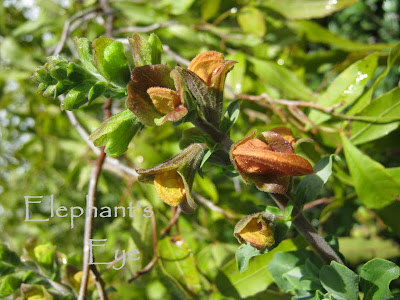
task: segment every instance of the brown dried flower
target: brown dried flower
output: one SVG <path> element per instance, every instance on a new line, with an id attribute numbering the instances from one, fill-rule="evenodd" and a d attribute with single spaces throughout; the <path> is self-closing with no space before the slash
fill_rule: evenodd
<path id="1" fill-rule="evenodd" d="M 301 156 L 294 154 L 292 145 L 294 141 L 293 135 L 290 129 L 280 127 L 262 133 L 256 138 L 254 133 L 246 137 L 232 146 L 230 153 L 231 159 L 235 167 L 246 183 L 254 182 L 259 189 L 263 191 L 275 193 L 286 194 L 290 176 L 296 176 L 305 175 L 313 173 L 313 169 L 310 163 Z"/>

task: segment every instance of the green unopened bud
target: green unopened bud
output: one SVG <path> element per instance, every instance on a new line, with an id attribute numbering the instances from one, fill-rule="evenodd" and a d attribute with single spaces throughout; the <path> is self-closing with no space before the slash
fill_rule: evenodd
<path id="1" fill-rule="evenodd" d="M 147 41 L 142 35 L 135 33 L 132 37 L 128 39 L 133 57 L 134 61 L 136 67 L 147 65 L 161 64 L 162 45 L 159 39 L 155 34 L 151 34 Z"/>
<path id="2" fill-rule="evenodd" d="M 109 85 L 109 84 L 103 81 L 98 81 L 93 85 L 89 91 L 88 97 L 89 103 L 89 104 L 104 93 L 107 89 Z"/>
<path id="3" fill-rule="evenodd" d="M 70 81 L 78 83 L 86 79 L 87 78 L 89 73 L 86 70 L 75 63 L 72 62 L 68 64 L 67 71 L 67 76 Z"/>
<path id="4" fill-rule="evenodd" d="M 45 97 L 54 98 L 55 98 L 56 87 L 55 83 L 54 85 L 49 85 L 45 90 L 42 95 Z"/>
<path id="5" fill-rule="evenodd" d="M 64 59 L 63 59 L 58 56 L 52 56 L 47 58 L 47 62 L 45 65 L 45 69 L 50 73 L 51 77 L 57 80 L 57 81 L 66 80 L 67 78 L 67 70 L 68 62 Z"/>
<path id="6" fill-rule="evenodd" d="M 234 235 L 241 244 L 249 243 L 253 247 L 257 248 L 259 250 L 264 249 L 271 246 L 275 243 L 274 235 L 275 221 L 275 216 L 268 212 L 262 212 L 249 215 L 244 218 L 237 223 L 234 230 Z"/>
<path id="7" fill-rule="evenodd" d="M 57 82 L 50 76 L 50 75 L 48 71 L 43 67 L 44 66 L 37 68 L 36 72 L 33 74 L 32 79 L 36 82 L 40 84 L 41 83 L 45 83 L 49 84 Z"/>
<path id="8" fill-rule="evenodd" d="M 79 84 L 69 91 L 61 105 L 61 108 L 67 110 L 73 110 L 78 108 L 88 102 L 88 95 L 89 91 L 94 84 L 96 82 L 91 80 L 87 80 Z"/>

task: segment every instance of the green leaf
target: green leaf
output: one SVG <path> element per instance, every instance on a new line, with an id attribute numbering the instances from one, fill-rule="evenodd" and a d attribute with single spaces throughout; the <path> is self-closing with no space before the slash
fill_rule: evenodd
<path id="1" fill-rule="evenodd" d="M 385 240 L 376 236 L 372 239 L 353 237 L 340 237 L 339 240 L 339 249 L 348 262 L 354 265 L 359 263 L 365 261 L 378 257 L 379 258 L 389 258 L 396 257 L 400 256 L 400 247 L 395 243 L 391 240 Z"/>
<path id="2" fill-rule="evenodd" d="M 330 265 L 321 267 L 320 276 L 321 283 L 325 289 L 329 292 L 331 292 L 334 299 L 341 300 L 358 300 L 358 288 L 359 278 L 357 274 L 356 274 L 345 266 L 332 261 Z"/>
<path id="3" fill-rule="evenodd" d="M 395 167 L 397 168 L 390 168 L 386 169 L 393 178 L 397 179 L 400 185 L 400 167 Z"/>
<path id="4" fill-rule="evenodd" d="M 85 38 L 75 38 L 74 41 L 75 47 L 77 51 L 79 57 L 82 63 L 86 69 L 87 70 L 93 74 L 98 74 L 98 70 L 96 68 L 93 64 L 94 60 L 93 57 L 92 48 L 91 44 L 89 40 Z"/>
<path id="5" fill-rule="evenodd" d="M 36 261 L 46 266 L 50 266 L 52 265 L 54 260 L 55 252 L 56 247 L 50 242 L 47 242 L 49 243 L 39 245 L 35 247 L 33 251 Z"/>
<path id="6" fill-rule="evenodd" d="M 307 250 L 297 250 L 299 251 L 282 252 L 276 253 L 268 266 L 268 269 L 279 288 L 286 292 L 295 291 L 298 287 L 298 285 L 311 285 L 311 283 L 308 279 L 316 278 L 318 274 L 313 274 L 313 270 L 319 270 L 323 263 L 315 253 Z"/>
<path id="7" fill-rule="evenodd" d="M 332 168 L 333 160 L 339 161 L 341 159 L 336 155 L 331 155 L 321 159 L 314 167 L 314 173 L 304 177 L 299 184 L 296 189 L 296 204 L 301 206 L 307 203 L 316 199 L 322 188 L 329 178 L 332 173 Z"/>
<path id="8" fill-rule="evenodd" d="M 327 16 L 348 6 L 358 1 L 359 0 L 340 0 L 336 1 L 328 0 L 269 0 L 261 2 L 263 6 L 269 7 L 279 12 L 286 17 L 290 19 L 302 19 L 321 18 Z"/>
<path id="9" fill-rule="evenodd" d="M 221 0 L 204 0 L 202 1 L 201 2 L 201 15 L 203 20 L 206 21 L 214 16 L 218 11 L 220 6 Z"/>
<path id="10" fill-rule="evenodd" d="M 16 276 L 12 275 L 8 275 L 4 277 L 3 277 L 0 284 L 0 297 L 8 296 L 18 289 L 22 281 L 21 279 Z"/>
<path id="11" fill-rule="evenodd" d="M 73 88 L 69 91 L 61 105 L 61 108 L 67 110 L 73 110 L 78 108 L 88 102 L 88 95 L 90 90 L 95 83 L 95 81 L 93 80 L 85 80 L 85 81 L 80 84 L 79 84 Z"/>
<path id="12" fill-rule="evenodd" d="M 53 300 L 53 298 L 46 289 L 45 286 L 41 285 L 36 285 L 22 284 L 21 287 L 21 292 L 24 297 L 24 299 L 33 300 Z"/>
<path id="13" fill-rule="evenodd" d="M 159 39 L 156 34 L 151 34 L 148 40 L 143 36 L 136 33 L 132 37 L 128 39 L 133 57 L 135 65 L 135 67 L 139 67 L 145 65 L 150 65 L 161 64 L 162 45 Z"/>
<path id="14" fill-rule="evenodd" d="M 95 130 L 92 134 L 89 139 L 93 141 L 94 145 L 98 147 L 106 144 L 105 152 L 110 156 L 116 156 L 120 155 L 126 151 L 131 140 L 135 135 L 143 126 L 136 116 L 129 110 L 126 110 L 113 116 L 102 123 L 100 127 Z"/>
<path id="15" fill-rule="evenodd" d="M 259 78 L 259 80 L 272 85 L 282 91 L 285 96 L 289 98 L 300 99 L 310 101 L 314 98 L 311 90 L 291 71 L 284 67 L 272 62 L 249 57 L 249 61 L 252 63 L 254 72 Z"/>
<path id="16" fill-rule="evenodd" d="M 358 149 L 342 134 L 341 136 L 345 155 L 349 170 L 354 182 L 355 189 L 359 198 L 367 208 L 376 209 L 381 209 L 395 201 L 400 193 L 400 186 L 396 180 L 387 172 L 383 166 L 366 155 L 364 154 Z"/>
<path id="17" fill-rule="evenodd" d="M 219 196 L 218 191 L 215 185 L 209 177 L 205 177 L 203 178 L 199 176 L 198 176 L 196 177 L 195 178 L 195 182 L 199 187 L 201 190 L 201 192 L 208 196 L 213 202 L 218 202 L 218 200 Z"/>
<path id="18" fill-rule="evenodd" d="M 265 249 L 261 250 L 259 250 L 253 247 L 248 244 L 244 244 L 246 245 L 241 245 L 238 249 L 235 256 L 236 258 L 237 266 L 238 270 L 242 273 L 248 269 L 249 263 L 251 258 L 258 255 L 263 254 Z"/>
<path id="19" fill-rule="evenodd" d="M 364 93 L 358 101 L 351 107 L 347 113 L 347 114 L 352 115 L 358 113 L 370 103 L 373 93 L 379 85 L 383 79 L 387 76 L 389 72 L 397 60 L 400 56 L 400 43 L 397 43 L 392 49 L 388 57 L 387 62 L 387 66 L 385 70 L 377 77 L 373 84 L 366 93 Z"/>
<path id="20" fill-rule="evenodd" d="M 151 51 L 151 64 L 161 64 L 161 56 L 163 51 L 162 46 L 162 44 L 160 40 L 156 34 L 152 33 L 149 38 L 148 41 Z"/>
<path id="21" fill-rule="evenodd" d="M 143 2 L 137 3 L 130 1 L 111 1 L 110 6 L 118 11 L 129 20 L 135 20 L 136 23 L 141 24 L 152 24 L 166 22 L 168 15 L 161 11 L 155 8 L 153 3 L 149 2 Z M 149 11 L 153 12 L 150 15 Z"/>
<path id="22" fill-rule="evenodd" d="M 265 19 L 261 11 L 254 7 L 250 6 L 246 6 L 239 10 L 237 17 L 237 22 L 238 20 L 239 25 L 244 32 L 253 34 L 258 37 L 263 37 L 267 31 Z"/>
<path id="23" fill-rule="evenodd" d="M 230 261 L 236 250 L 237 246 L 236 245 L 221 243 L 220 242 L 216 243 L 207 245 L 196 255 L 196 259 L 197 265 L 202 274 L 204 274 L 213 280 L 215 280 L 220 268 L 228 261 Z"/>
<path id="24" fill-rule="evenodd" d="M 265 290 L 273 281 L 273 280 L 267 268 L 274 255 L 282 251 L 292 251 L 305 246 L 304 243 L 289 239 L 279 244 L 275 249 L 265 254 L 254 257 L 250 264 L 248 269 L 244 272 L 240 273 L 237 269 L 235 260 L 232 260 L 223 267 L 219 273 L 216 280 L 216 284 L 220 292 L 225 296 L 235 297 L 235 299 L 243 298 L 251 296 Z"/>
<path id="25" fill-rule="evenodd" d="M 101 96 L 107 89 L 109 84 L 103 81 L 98 81 L 93 85 L 89 91 L 88 96 L 88 98 L 89 104 L 97 98 Z"/>
<path id="26" fill-rule="evenodd" d="M 386 117 L 395 117 L 400 116 L 400 88 L 396 88 L 375 99 L 358 114 L 361 116 L 366 116 L 379 118 Z M 353 121 L 351 125 L 351 141 L 356 145 L 372 141 L 385 136 L 399 127 L 399 122 L 395 122 L 378 124 L 357 121 Z"/>
<path id="27" fill-rule="evenodd" d="M 246 70 L 246 54 L 245 54 L 241 52 L 235 52 L 230 54 L 229 54 L 224 58 L 227 60 L 233 60 L 238 62 L 235 66 L 228 74 L 226 80 L 226 86 L 228 86 L 232 89 L 234 93 L 238 94 L 242 92 L 242 87 L 245 76 Z"/>
<path id="28" fill-rule="evenodd" d="M 180 15 L 186 13 L 195 1 L 196 0 L 160 0 L 160 4 L 164 9 L 168 9 L 169 12 L 174 15 Z"/>
<path id="29" fill-rule="evenodd" d="M 188 293 L 180 283 L 172 276 L 166 271 L 161 262 L 160 264 L 160 261 L 157 265 L 157 273 L 160 275 L 160 279 L 168 289 L 169 293 L 175 298 L 173 299 L 186 300 L 191 300 L 195 299 L 188 294 Z"/>
<path id="30" fill-rule="evenodd" d="M 330 107 L 340 103 L 345 103 L 336 111 L 341 111 L 356 101 L 358 97 L 362 94 L 365 86 L 372 77 L 377 65 L 379 55 L 377 53 L 373 53 L 365 58 L 354 63 L 344 71 L 330 84 L 328 88 L 319 98 L 318 104 L 326 107 Z M 319 124 L 330 119 L 332 117 L 328 114 L 320 111 L 312 110 L 309 115 L 310 120 L 317 124 Z"/>
<path id="31" fill-rule="evenodd" d="M 118 87 L 124 88 L 129 81 L 130 73 L 125 53 L 124 47 L 122 43 L 103 36 L 97 39 L 93 42 L 92 46 L 94 50 L 94 57 L 96 64 L 96 66 L 100 73 L 102 75 L 110 82 L 114 84 Z"/>
<path id="32" fill-rule="evenodd" d="M 326 44 L 331 46 L 334 48 L 350 52 L 359 51 L 378 51 L 392 48 L 395 45 L 391 44 L 381 44 L 377 43 L 369 44 L 365 44 L 346 39 L 332 32 L 318 24 L 314 22 L 310 21 L 302 20 L 304 21 L 290 21 L 287 23 L 288 27 L 295 31 L 300 35 L 305 35 L 308 41 L 318 43 Z"/>
<path id="33" fill-rule="evenodd" d="M 397 279 L 400 275 L 400 267 L 392 262 L 380 258 L 376 258 L 364 264 L 360 272 L 360 285 L 361 289 L 364 293 L 364 300 L 378 300 L 393 299 L 393 296 L 389 288 L 390 281 Z"/>
<path id="34" fill-rule="evenodd" d="M 235 100 L 229 104 L 221 122 L 220 126 L 220 130 L 225 133 L 228 133 L 231 128 L 235 123 L 238 118 L 240 111 L 240 101 L 242 100 Z"/>
<path id="35" fill-rule="evenodd" d="M 9 249 L 6 245 L 1 243 L 0 246 L 0 262 L 3 262 L 9 264 L 13 266 L 17 266 L 20 265 L 21 262 L 19 256 L 14 252 Z"/>
<path id="36" fill-rule="evenodd" d="M 174 278 L 186 289 L 194 293 L 201 291 L 199 272 L 196 269 L 194 257 L 185 241 L 179 236 L 174 237 L 176 238 L 167 237 L 159 241 L 158 248 L 160 263 L 168 274 Z"/>

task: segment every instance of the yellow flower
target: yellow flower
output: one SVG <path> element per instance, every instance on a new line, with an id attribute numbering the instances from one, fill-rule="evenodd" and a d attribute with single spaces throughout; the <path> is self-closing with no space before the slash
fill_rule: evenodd
<path id="1" fill-rule="evenodd" d="M 248 243 L 259 250 L 264 249 L 271 246 L 275 243 L 274 235 L 275 219 L 273 215 L 266 213 L 255 213 L 247 216 L 238 222 L 235 227 L 234 235 L 240 243 Z"/>
<path id="2" fill-rule="evenodd" d="M 197 206 L 192 197 L 190 192 L 194 179 L 204 155 L 206 148 L 205 144 L 196 143 L 190 145 L 184 149 L 177 155 L 167 161 L 149 169 L 141 169 L 137 170 L 139 176 L 138 180 L 143 183 L 153 184 L 158 195 L 162 201 L 171 206 L 179 206 L 183 212 L 189 213 L 193 213 Z"/>
<path id="3" fill-rule="evenodd" d="M 177 171 L 177 169 L 175 169 L 162 172 L 155 174 L 154 183 L 155 189 L 160 198 L 166 203 L 171 206 L 176 206 L 182 203 L 186 198 L 186 193 L 184 183 L 181 177 Z"/>

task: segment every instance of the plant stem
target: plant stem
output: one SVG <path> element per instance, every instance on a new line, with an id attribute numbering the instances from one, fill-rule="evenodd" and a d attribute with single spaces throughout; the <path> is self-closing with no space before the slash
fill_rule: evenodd
<path id="1" fill-rule="evenodd" d="M 292 220 L 293 223 L 298 232 L 302 235 L 313 248 L 321 257 L 328 264 L 333 260 L 341 264 L 343 264 L 342 260 L 338 255 L 325 240 L 315 229 L 297 206 L 294 206 L 292 212 L 293 219 Z M 270 193 L 270 195 L 281 210 L 284 211 L 289 201 L 289 196 L 285 195 Z"/>
<path id="2" fill-rule="evenodd" d="M 233 141 L 224 133 L 205 120 L 200 117 L 193 121 L 192 120 L 192 124 L 209 136 L 214 139 L 214 141 L 221 144 L 224 150 L 228 153 L 229 153 L 230 149 L 233 144 Z"/>
<path id="3" fill-rule="evenodd" d="M 85 219 L 84 239 L 83 262 L 83 266 L 81 282 L 78 299 L 82 300 L 86 299 L 87 289 L 88 280 L 90 275 L 90 268 L 89 261 L 90 257 L 89 239 L 91 239 L 93 233 L 94 219 L 93 214 L 90 213 Z M 87 199 L 87 206 L 89 207 L 96 206 L 96 193 L 98 180 L 106 155 L 103 149 L 98 158 L 96 164 L 92 170 L 90 177 L 89 188 Z M 107 299 L 105 295 L 105 299 Z"/>
<path id="4" fill-rule="evenodd" d="M 307 241 L 328 265 L 333 260 L 341 264 L 344 264 L 338 255 L 324 239 L 314 228 L 303 214 L 301 210 L 295 205 L 292 212 L 292 216 L 294 216 L 293 223 L 297 230 Z M 203 119 L 199 117 L 199 118 L 192 122 L 196 127 L 212 138 L 217 142 L 221 144 L 224 150 L 229 153 L 230 149 L 234 142 L 224 133 L 219 130 Z M 269 193 L 274 200 L 279 208 L 284 211 L 289 200 L 287 195 Z"/>

